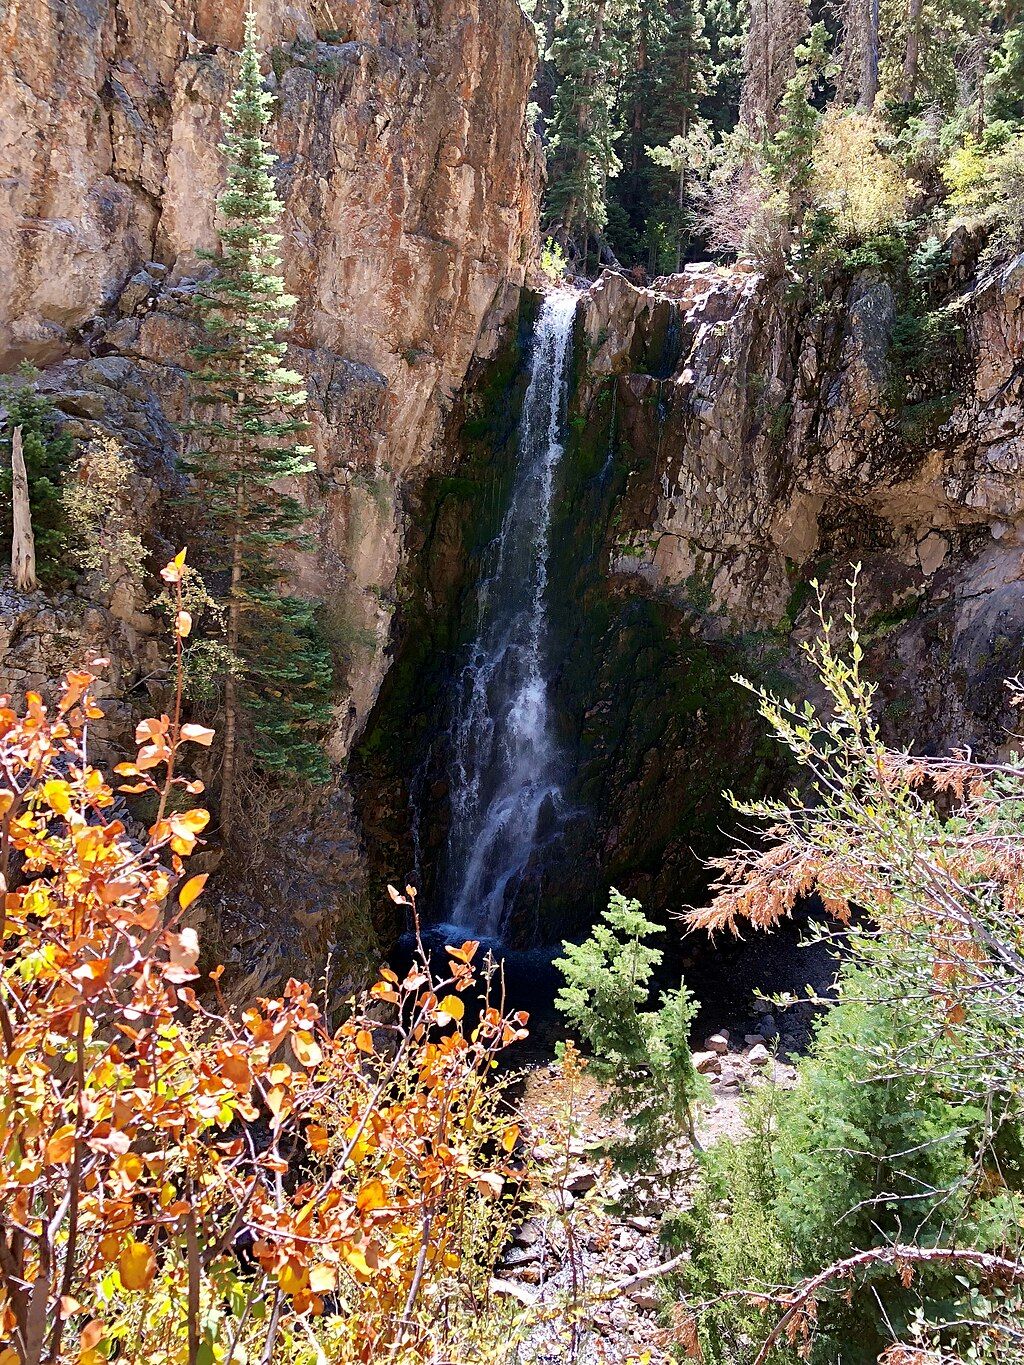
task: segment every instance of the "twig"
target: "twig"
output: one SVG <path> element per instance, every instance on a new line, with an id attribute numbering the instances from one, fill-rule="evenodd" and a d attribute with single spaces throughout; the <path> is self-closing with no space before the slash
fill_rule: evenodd
<path id="1" fill-rule="evenodd" d="M 863 1251 L 829 1266 L 804 1282 L 794 1291 L 790 1304 L 766 1340 L 752 1365 L 765 1365 L 776 1342 L 796 1315 L 828 1283 L 875 1264 L 942 1263 L 963 1263 L 991 1275 L 1009 1276 L 1012 1282 L 1024 1283 L 1024 1262 L 969 1249 L 947 1248 L 922 1248 L 914 1246 L 898 1245 Z"/>

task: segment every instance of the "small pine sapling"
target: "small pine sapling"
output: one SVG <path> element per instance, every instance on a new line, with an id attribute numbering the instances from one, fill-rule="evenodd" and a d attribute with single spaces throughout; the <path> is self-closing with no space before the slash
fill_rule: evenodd
<path id="1" fill-rule="evenodd" d="M 695 1071 L 688 1036 L 697 1005 L 684 984 L 660 995 L 657 1009 L 645 1010 L 652 977 L 664 954 L 646 941 L 663 929 L 646 918 L 639 903 L 612 889 L 609 904 L 589 938 L 579 945 L 564 943 L 564 956 L 555 962 L 565 981 L 555 1004 L 594 1053 L 589 1065 L 596 1080 L 610 1087 L 605 1112 L 624 1121 L 629 1137 L 612 1150 L 616 1161 L 625 1169 L 648 1170 L 683 1136 L 696 1151 L 695 1112 L 708 1095 L 707 1082 Z"/>

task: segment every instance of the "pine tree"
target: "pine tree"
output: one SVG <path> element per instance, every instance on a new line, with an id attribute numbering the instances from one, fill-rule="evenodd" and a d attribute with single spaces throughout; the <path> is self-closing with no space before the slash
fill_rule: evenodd
<path id="1" fill-rule="evenodd" d="M 253 755 L 263 769 L 318 780 L 327 776 L 327 760 L 316 738 L 329 717 L 330 662 L 310 604 L 280 592 L 282 547 L 300 543 L 305 512 L 297 499 L 280 491 L 281 482 L 311 472 L 310 448 L 299 444 L 306 395 L 300 376 L 283 365 L 286 346 L 277 336 L 289 323 L 295 300 L 284 291 L 277 227 L 282 211 L 270 172 L 275 159 L 266 138 L 273 97 L 263 87 L 255 18 L 248 8 L 240 73 L 225 119 L 226 186 L 218 199 L 220 252 L 212 256 L 218 271 L 199 291 L 196 302 L 207 336 L 196 349 L 198 400 L 207 412 L 189 428 L 196 444 L 185 464 L 194 477 L 194 495 L 207 522 L 214 589 L 223 598 L 226 644 L 234 663 L 225 677 L 220 821 L 225 838 L 230 837 L 234 818 L 240 716 L 246 716 L 254 732 Z"/>
<path id="2" fill-rule="evenodd" d="M 654 164 L 670 171 L 674 182 L 662 198 L 660 217 L 675 243 L 675 270 L 680 269 L 689 226 L 688 190 L 691 173 L 703 160 L 710 149 L 710 133 L 699 115 L 700 101 L 710 88 L 710 43 L 705 34 L 705 19 L 692 0 L 671 0 L 663 37 L 657 57 L 657 94 L 651 124 L 653 146 L 647 151 Z"/>
<path id="3" fill-rule="evenodd" d="M 601 234 L 607 222 L 607 184 L 622 168 L 615 148 L 619 135 L 614 112 L 614 81 L 619 53 L 613 21 L 617 16 L 615 0 L 566 0 L 550 53 L 559 79 L 549 129 L 552 160 L 548 206 L 550 220 L 561 227 L 569 241 L 579 241 L 585 258 L 590 238 Z"/>

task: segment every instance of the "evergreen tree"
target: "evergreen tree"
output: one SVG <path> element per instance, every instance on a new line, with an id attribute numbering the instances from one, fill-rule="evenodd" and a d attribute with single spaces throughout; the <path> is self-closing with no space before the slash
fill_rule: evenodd
<path id="1" fill-rule="evenodd" d="M 0 393 L 0 405 L 5 411 L 0 447 L 0 553 L 5 564 L 10 562 L 13 514 L 11 453 L 13 432 L 19 425 L 22 430 L 23 452 L 28 477 L 30 506 L 38 575 L 44 586 L 55 586 L 74 577 L 67 552 L 68 529 L 61 491 L 65 474 L 71 462 L 73 439 L 59 432 L 54 406 L 50 399 L 36 390 L 32 381 L 35 372 L 27 368 L 20 383 L 6 383 Z"/>
<path id="2" fill-rule="evenodd" d="M 614 83 L 620 51 L 613 20 L 619 16 L 614 0 L 566 0 L 550 53 L 559 79 L 549 129 L 552 160 L 548 206 L 551 223 L 559 225 L 568 241 L 578 243 L 585 259 L 590 238 L 600 236 L 607 222 L 607 190 L 609 181 L 622 167 L 615 148 L 619 136 L 614 107 Z"/>
<path id="3" fill-rule="evenodd" d="M 695 1117 L 697 1109 L 708 1097 L 707 1081 L 697 1073 L 689 1047 L 689 1030 L 696 1012 L 696 1003 L 683 983 L 674 991 L 660 993 L 654 1009 L 644 1009 L 651 994 L 652 977 L 663 961 L 663 953 L 646 941 L 664 930 L 644 916 L 640 903 L 611 889 L 608 908 L 583 944 L 563 942 L 564 956 L 554 961 L 564 980 L 555 1005 L 592 1051 L 589 1066 L 598 1082 L 610 1087 L 603 1112 L 624 1117 L 627 1136 L 611 1148 L 617 1163 L 630 1170 L 655 1169 L 659 1158 L 684 1135 L 696 1149 Z"/>
<path id="4" fill-rule="evenodd" d="M 692 171 L 701 164 L 710 149 L 710 136 L 707 126 L 699 117 L 700 100 L 709 90 L 710 62 L 710 44 L 705 34 L 704 17 L 691 0 L 671 0 L 657 64 L 657 99 L 651 124 L 653 146 L 647 149 L 653 164 L 671 172 L 671 183 L 662 191 L 656 211 L 668 238 L 674 242 L 674 269 L 680 270 L 689 229 L 687 193 Z"/>
<path id="5" fill-rule="evenodd" d="M 275 159 L 266 140 L 272 98 L 263 87 L 254 14 L 248 9 L 239 80 L 229 102 L 223 148 L 228 166 L 227 184 L 218 201 L 220 248 L 216 273 L 196 296 L 207 339 L 196 348 L 198 399 L 207 413 L 189 429 L 197 439 L 186 465 L 195 478 L 195 496 L 206 519 L 215 587 L 222 583 L 226 644 L 234 663 L 224 679 L 224 742 L 220 816 L 225 838 L 230 836 L 234 815 L 240 716 L 244 714 L 254 732 L 253 753 L 262 769 L 317 780 L 327 777 L 327 761 L 317 737 L 329 718 L 330 662 L 309 604 L 281 592 L 280 550 L 297 543 L 305 512 L 295 498 L 280 491 L 281 482 L 311 472 L 310 448 L 298 444 L 306 395 L 299 375 L 283 366 L 285 344 L 277 338 L 290 319 L 295 300 L 284 292 L 277 227 L 282 210 L 270 172 Z"/>

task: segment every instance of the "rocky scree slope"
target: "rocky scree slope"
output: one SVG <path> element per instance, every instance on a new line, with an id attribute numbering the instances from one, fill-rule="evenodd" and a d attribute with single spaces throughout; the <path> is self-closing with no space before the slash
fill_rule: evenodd
<path id="1" fill-rule="evenodd" d="M 308 379 L 316 470 L 298 491 L 312 511 L 315 549 L 290 565 L 293 589 L 324 601 L 342 677 L 330 750 L 342 762 L 384 675 L 396 571 L 405 551 L 403 488 L 416 469 L 430 465 L 442 419 L 475 354 L 486 353 L 535 256 L 539 163 L 524 115 L 536 60 L 536 41 L 515 0 L 257 0 L 257 17 L 270 54 L 287 285 L 299 299 L 289 359 Z M 195 280 L 207 267 L 195 253 L 215 247 L 214 202 L 222 181 L 219 117 L 230 89 L 243 25 L 243 0 L 22 0 L 0 16 L 4 60 L 0 81 L 0 370 L 32 362 L 76 438 L 116 435 L 135 462 L 128 510 L 157 566 L 190 532 L 172 498 L 179 486 L 175 427 L 190 416 L 187 374 Z M 241 966 L 269 975 L 321 957 L 329 941 L 354 965 L 372 947 L 364 913 L 340 914 L 361 899 L 357 848 L 343 784 L 327 804 L 289 815 L 302 836 L 252 871 L 258 894 L 235 923 L 222 905 L 221 942 Z M 154 618 L 143 595 L 125 582 L 108 591 L 87 580 L 71 595 L 17 597 L 5 586 L 0 633 L 0 689 L 42 688 L 85 652 L 108 654 L 110 703 L 98 753 L 126 744 L 137 710 L 159 703 L 163 683 Z M 289 811 L 263 811 L 264 825 L 288 820 Z"/>

